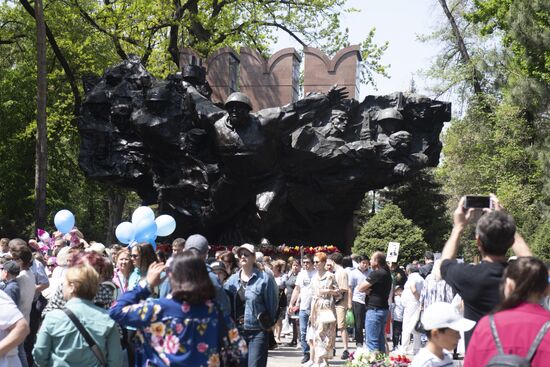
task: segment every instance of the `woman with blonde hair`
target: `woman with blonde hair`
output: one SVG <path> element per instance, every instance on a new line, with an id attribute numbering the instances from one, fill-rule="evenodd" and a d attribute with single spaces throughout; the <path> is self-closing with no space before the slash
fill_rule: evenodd
<path id="1" fill-rule="evenodd" d="M 314 257 L 314 266 L 317 272 L 312 279 L 311 285 L 312 303 L 307 336 L 308 341 L 312 344 L 311 353 L 310 365 L 317 363 L 320 367 L 324 367 L 328 366 L 328 360 L 332 358 L 336 335 L 336 315 L 334 297 L 339 294 L 339 288 L 334 274 L 326 270 L 327 256 L 324 252 L 317 252 Z"/>
<path id="2" fill-rule="evenodd" d="M 107 366 L 122 366 L 122 353 L 119 333 L 115 323 L 104 309 L 94 305 L 92 301 L 98 291 L 100 276 L 94 268 L 86 263 L 68 269 L 65 275 L 63 293 L 66 300 L 65 308 L 73 314 L 96 344 L 98 348 L 92 348 L 65 309 L 57 309 L 47 313 L 37 336 L 37 340 L 33 350 L 34 361 L 39 366 L 102 366 L 100 360 L 102 355 Z"/>
<path id="3" fill-rule="evenodd" d="M 130 249 L 124 248 L 118 251 L 114 259 L 115 267 L 115 273 L 113 277 L 113 282 L 119 289 L 119 294 L 125 293 L 128 289 L 130 275 L 131 275 L 134 269 L 131 259 L 130 254 Z"/>

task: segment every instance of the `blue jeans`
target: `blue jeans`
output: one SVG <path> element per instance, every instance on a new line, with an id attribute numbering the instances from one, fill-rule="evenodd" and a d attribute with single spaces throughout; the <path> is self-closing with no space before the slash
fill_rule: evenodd
<path id="1" fill-rule="evenodd" d="M 248 348 L 248 367 L 266 367 L 267 363 L 268 353 L 268 335 L 266 331 L 258 330 L 244 330 L 243 335 L 246 341 Z"/>
<path id="2" fill-rule="evenodd" d="M 300 336 L 300 340 L 302 351 L 305 355 L 305 353 L 309 353 L 310 349 L 308 342 L 307 344 L 306 335 L 309 318 L 310 315 L 309 310 L 300 310 L 299 313 L 299 318 Z"/>
<path id="3" fill-rule="evenodd" d="M 385 327 L 388 313 L 388 309 L 368 309 L 366 313 L 365 327 L 366 341 L 366 346 L 369 351 L 373 351 L 377 350 L 381 352 L 385 352 Z"/>

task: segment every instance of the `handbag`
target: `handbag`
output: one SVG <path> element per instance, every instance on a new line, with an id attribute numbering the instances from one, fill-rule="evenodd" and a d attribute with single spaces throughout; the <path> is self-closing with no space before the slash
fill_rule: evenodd
<path id="1" fill-rule="evenodd" d="M 330 309 L 321 309 L 319 312 L 318 321 L 321 323 L 331 323 L 336 322 L 336 318 L 333 311 Z"/>
<path id="2" fill-rule="evenodd" d="M 216 303 L 216 310 L 218 314 L 218 346 L 220 361 L 220 367 L 240 367 L 240 356 L 234 352 L 231 344 L 228 338 L 228 330 L 227 326 L 224 321 L 222 311 Z"/>
<path id="3" fill-rule="evenodd" d="M 67 315 L 73 323 L 84 338 L 86 342 L 90 347 L 93 353 L 99 361 L 100 365 L 104 367 L 107 366 L 107 362 L 103 353 L 95 341 L 84 327 L 77 318 L 72 311 L 67 308 L 62 309 Z"/>
<path id="4" fill-rule="evenodd" d="M 418 332 L 419 333 L 426 333 L 426 330 L 425 330 L 421 320 L 423 313 L 423 309 L 420 309 L 419 311 L 418 318 L 415 324 L 414 330 Z"/>

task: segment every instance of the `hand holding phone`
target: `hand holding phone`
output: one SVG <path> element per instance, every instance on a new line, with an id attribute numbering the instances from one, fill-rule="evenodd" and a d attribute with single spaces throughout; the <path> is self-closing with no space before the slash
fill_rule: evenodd
<path id="1" fill-rule="evenodd" d="M 464 204 L 464 208 L 467 209 L 473 208 L 474 209 L 482 209 L 487 208 L 492 209 L 492 201 L 490 196 L 482 196 L 468 195 L 466 196 L 465 197 Z"/>

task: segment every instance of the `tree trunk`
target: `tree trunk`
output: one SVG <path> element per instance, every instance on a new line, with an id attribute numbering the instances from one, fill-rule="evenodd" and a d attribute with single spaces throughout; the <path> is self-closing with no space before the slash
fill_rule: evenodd
<path id="1" fill-rule="evenodd" d="M 107 233 L 106 241 L 105 245 L 108 246 L 118 241 L 115 236 L 115 231 L 116 227 L 122 220 L 123 211 L 126 199 L 124 193 L 119 190 L 110 188 L 107 194 L 108 200 L 108 216 L 109 214 Z"/>
<path id="2" fill-rule="evenodd" d="M 480 79 L 481 79 L 479 71 L 476 68 L 472 63 L 463 38 L 459 28 L 452 14 L 447 5 L 446 0 L 438 0 L 445 14 L 449 21 L 454 35 L 456 39 L 457 46 L 461 56 L 462 62 L 472 68 L 472 83 L 474 90 L 475 94 L 478 95 L 482 93 L 482 91 Z"/>
<path id="3" fill-rule="evenodd" d="M 45 26 L 42 0 L 35 0 L 35 6 L 37 37 L 37 123 L 36 142 L 35 165 L 35 223 L 36 229 L 41 228 L 45 228 L 46 220 L 46 192 L 47 170 L 47 141 L 46 106 L 47 80 L 46 38 Z"/>

